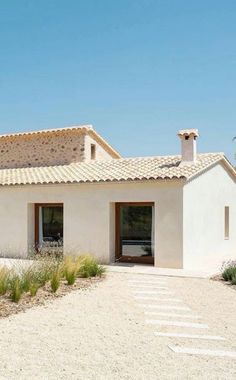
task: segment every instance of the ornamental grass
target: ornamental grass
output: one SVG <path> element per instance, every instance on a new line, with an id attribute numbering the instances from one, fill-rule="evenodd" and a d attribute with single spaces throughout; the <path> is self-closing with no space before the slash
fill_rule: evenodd
<path id="1" fill-rule="evenodd" d="M 35 297 L 39 289 L 46 286 L 47 288 L 51 289 L 51 292 L 56 293 L 63 281 L 69 286 L 73 286 L 78 278 L 86 278 L 98 276 L 101 277 L 105 270 L 102 266 L 97 263 L 96 259 L 89 255 L 56 257 L 44 256 L 37 255 L 36 259 L 25 262 L 23 266 L 22 261 L 16 262 L 13 268 L 8 268 L 4 267 L 0 268 L 0 296 L 7 296 L 14 302 L 18 303 L 23 295 L 27 294 L 31 297 Z"/>

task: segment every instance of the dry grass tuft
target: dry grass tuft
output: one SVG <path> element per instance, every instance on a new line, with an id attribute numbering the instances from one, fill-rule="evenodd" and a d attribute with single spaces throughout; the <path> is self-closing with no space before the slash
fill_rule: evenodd
<path id="1" fill-rule="evenodd" d="M 50 284 L 50 289 L 55 294 L 65 279 L 68 286 L 74 285 L 78 277 L 79 278 L 88 278 L 100 276 L 105 272 L 103 267 L 99 265 L 93 257 L 88 255 L 78 256 L 79 257 L 69 256 L 62 257 L 38 256 L 27 268 L 21 264 L 15 265 L 12 269 L 4 268 L 0 268 L 0 297 L 7 295 L 14 302 L 18 303 L 24 294 L 26 293 L 32 297 L 35 297 L 39 289 Z"/>

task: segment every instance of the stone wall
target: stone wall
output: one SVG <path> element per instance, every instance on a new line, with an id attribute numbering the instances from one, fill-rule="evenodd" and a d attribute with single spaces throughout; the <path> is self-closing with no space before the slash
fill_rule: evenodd
<path id="1" fill-rule="evenodd" d="M 105 160 L 118 157 L 116 152 L 115 154 L 105 141 L 90 128 L 78 128 L 73 129 L 69 128 L 58 130 L 52 130 L 26 133 L 20 134 L 0 136 L 0 169 L 14 168 L 35 167 L 46 166 L 67 165 L 73 163 L 85 161 L 87 162 L 91 160 L 91 145 L 95 145 L 95 160 Z"/>
<path id="2" fill-rule="evenodd" d="M 18 136 L 9 136 L 0 138 L 0 169 L 7 168 L 31 167 L 41 166 L 60 165 L 69 164 L 75 162 L 79 162 L 84 160 L 84 135 L 75 131 L 68 131 L 70 132 L 63 133 L 59 132 L 35 134 Z"/>

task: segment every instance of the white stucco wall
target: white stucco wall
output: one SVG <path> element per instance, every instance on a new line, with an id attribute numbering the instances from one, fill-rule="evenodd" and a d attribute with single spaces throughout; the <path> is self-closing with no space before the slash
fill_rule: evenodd
<path id="1" fill-rule="evenodd" d="M 183 249 L 182 230 L 183 209 L 182 198 L 183 185 L 179 182 L 155 182 L 150 181 L 141 183 L 105 184 L 99 184 L 23 186 L 1 187 L 0 192 L 0 254 L 11 253 L 25 255 L 29 246 L 34 243 L 34 203 L 64 203 L 64 253 L 91 253 L 98 257 L 103 263 L 113 262 L 115 254 L 115 202 L 155 202 L 155 266 L 178 268 L 182 267 L 182 253 Z"/>
<path id="2" fill-rule="evenodd" d="M 96 160 L 109 160 L 113 158 L 113 157 L 110 152 L 107 151 L 90 136 L 89 135 L 85 135 L 84 138 L 84 161 L 89 162 L 91 159 L 91 144 L 95 145 L 96 149 Z"/>
<path id="3" fill-rule="evenodd" d="M 236 259 L 236 184 L 220 163 L 210 170 L 184 186 L 184 200 L 183 204 L 184 208 L 184 268 L 189 269 L 218 270 L 224 260 L 232 258 Z M 227 241 L 224 237 L 224 210 L 225 206 L 229 206 L 230 210 L 230 237 Z"/>

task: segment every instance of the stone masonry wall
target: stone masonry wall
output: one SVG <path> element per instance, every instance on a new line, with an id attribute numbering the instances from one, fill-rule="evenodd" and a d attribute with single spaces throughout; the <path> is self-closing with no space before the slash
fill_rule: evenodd
<path id="1" fill-rule="evenodd" d="M 78 133 L 78 131 L 70 131 L 65 133 L 58 132 L 48 133 L 42 133 L 29 135 L 2 137 L 0 139 L 0 169 L 9 168 L 29 167 L 59 165 L 64 165 L 76 162 L 84 161 L 84 134 Z"/>

